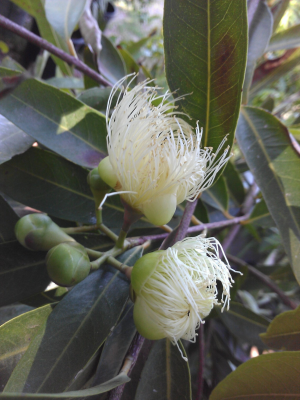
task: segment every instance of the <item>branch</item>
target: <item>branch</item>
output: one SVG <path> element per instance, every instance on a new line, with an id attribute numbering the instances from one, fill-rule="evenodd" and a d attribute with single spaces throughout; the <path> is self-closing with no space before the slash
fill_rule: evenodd
<path id="1" fill-rule="evenodd" d="M 61 59 L 67 63 L 76 67 L 80 71 L 94 80 L 98 83 L 104 86 L 113 86 L 108 81 L 101 76 L 95 71 L 78 59 L 72 56 L 50 43 L 44 39 L 34 34 L 28 30 L 4 17 L 3 15 L 0 15 L 0 27 L 1 27 L 10 31 L 25 39 L 41 48 L 42 48 Z"/>
<path id="2" fill-rule="evenodd" d="M 232 255 L 228 254 L 227 253 L 227 258 L 235 264 L 239 266 L 246 267 L 247 267 L 250 273 L 255 276 L 260 280 L 273 291 L 276 293 L 285 305 L 292 309 L 296 309 L 297 307 L 296 303 L 289 298 L 270 278 L 261 272 L 259 270 L 240 259 Z"/>

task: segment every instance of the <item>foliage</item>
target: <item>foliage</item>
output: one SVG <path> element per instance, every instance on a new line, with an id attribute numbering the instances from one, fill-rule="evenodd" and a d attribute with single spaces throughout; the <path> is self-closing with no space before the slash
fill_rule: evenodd
<path id="1" fill-rule="evenodd" d="M 12 42 L 0 41 L 0 321 L 0 399 L 89 398 L 116 400 L 188 399 L 259 398 L 300 398 L 299 369 L 300 197 L 300 126 L 299 97 L 300 19 L 297 1 L 217 0 L 180 1 L 165 0 L 163 21 L 150 13 L 154 2 L 123 2 L 120 16 L 108 22 L 108 2 L 73 1 L 11 0 L 27 18 L 34 18 L 42 38 L 62 50 L 61 56 L 49 56 L 39 39 L 38 57 L 29 66 L 20 55 L 21 64 L 13 59 Z M 137 207 L 133 210 L 118 196 L 113 196 L 106 178 L 115 171 L 99 176 L 97 166 L 108 152 L 106 111 L 109 120 L 118 101 L 119 91 L 109 100 L 111 88 L 118 80 L 131 73 L 140 73 L 135 81 L 126 80 L 131 88 L 148 77 L 149 85 L 160 85 L 150 107 L 162 107 L 190 124 L 194 133 L 197 122 L 203 130 L 202 147 L 212 147 L 220 160 L 226 145 L 232 153 L 231 159 L 218 173 L 213 185 L 205 189 L 198 200 L 181 202 L 168 225 L 156 226 L 150 223 Z M 167 337 L 153 342 L 137 334 L 133 318 L 136 295 L 130 284 L 131 267 L 145 254 L 166 249 L 185 237 L 198 235 L 202 231 L 220 241 L 234 272 L 230 308 L 215 307 L 197 331 L 198 337 L 195 343 L 179 340 L 175 347 Z M 66 54 L 78 57 L 90 70 L 75 69 L 67 62 Z M 93 79 L 91 69 L 105 79 L 106 87 Z M 60 280 L 59 263 L 65 269 L 66 279 Z M 159 98 L 167 88 L 173 93 L 167 98 Z M 55 71 L 49 76 L 47 71 L 55 62 Z M 31 251 L 33 241 L 42 251 Z M 21 220 L 27 214 L 35 215 Z"/>

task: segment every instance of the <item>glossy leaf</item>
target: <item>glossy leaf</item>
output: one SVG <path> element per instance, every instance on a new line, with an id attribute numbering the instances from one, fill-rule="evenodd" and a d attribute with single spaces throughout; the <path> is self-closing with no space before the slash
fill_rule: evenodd
<path id="1" fill-rule="evenodd" d="M 83 80 L 78 78 L 68 77 L 56 77 L 45 80 L 47 81 L 44 82 L 59 89 L 84 89 L 84 87 Z"/>
<path id="2" fill-rule="evenodd" d="M 108 99 L 111 91 L 111 88 L 104 88 L 94 87 L 81 92 L 78 96 L 78 100 L 79 100 L 91 107 L 95 108 L 97 110 L 102 111 L 105 113 L 106 111 Z M 115 103 L 111 105 L 114 107 Z"/>
<path id="3" fill-rule="evenodd" d="M 99 27 L 98 22 L 92 14 L 91 9 L 91 5 L 89 1 L 79 21 L 79 26 L 81 34 L 84 39 L 86 45 L 91 47 L 95 56 L 99 58 L 102 47 L 101 40 L 102 33 Z"/>
<path id="4" fill-rule="evenodd" d="M 208 223 L 209 221 L 209 216 L 208 211 L 204 203 L 200 198 L 197 203 L 197 205 L 194 214 L 197 219 L 203 223 Z"/>
<path id="5" fill-rule="evenodd" d="M 201 198 L 204 202 L 226 214 L 227 210 L 228 210 L 229 198 L 228 190 L 227 189 L 225 180 L 222 176 L 213 186 L 203 192 Z"/>
<path id="6" fill-rule="evenodd" d="M 261 348 L 262 347 L 262 343 L 260 339 L 259 334 L 265 332 L 269 324 L 268 320 L 245 307 L 242 304 L 234 302 L 230 302 L 230 306 L 229 310 L 224 309 L 223 313 L 221 312 L 221 308 L 217 307 L 216 309 L 221 320 L 225 325 L 230 332 L 237 338 L 242 341 L 250 344 L 255 345 Z"/>
<path id="7" fill-rule="evenodd" d="M 223 138 L 229 133 L 228 144 L 232 146 L 239 111 L 247 54 L 247 12 L 246 1 L 219 0 L 215 1 L 203 0 L 183 2 L 176 0 L 166 0 L 164 8 L 164 39 L 166 76 L 171 91 L 177 90 L 176 95 L 184 95 L 184 99 L 179 102 L 181 109 L 196 121 L 200 120 L 198 125 L 204 129 L 203 138 L 203 146 L 211 146 L 216 150 Z"/>
<path id="8" fill-rule="evenodd" d="M 131 55 L 127 50 L 123 49 L 119 49 L 119 51 L 125 63 L 126 69 L 126 74 L 137 73 L 139 72 L 139 66 Z"/>
<path id="9" fill-rule="evenodd" d="M 44 4 L 44 0 L 12 0 L 12 2 L 22 8 L 27 12 L 34 17 L 37 23 L 41 36 L 48 41 L 61 49 L 69 54 L 69 50 L 66 42 L 61 38 L 59 36 L 49 23 L 46 17 L 45 13 Z M 72 76 L 72 68 L 58 57 L 52 56 L 54 60 L 61 70 L 63 74 Z"/>
<path id="10" fill-rule="evenodd" d="M 16 155 L 24 152 L 33 144 L 34 140 L 33 138 L 25 133 L 12 123 L 5 118 L 4 116 L 0 115 L 0 149 L 1 147 L 0 156 L 0 164 L 10 159 Z"/>
<path id="11" fill-rule="evenodd" d="M 45 0 L 45 11 L 46 17 L 48 21 L 57 33 L 67 42 L 70 38 L 78 22 L 86 4 L 87 0 Z"/>
<path id="12" fill-rule="evenodd" d="M 39 307 L 44 306 L 48 304 L 56 303 L 62 299 L 68 292 L 68 288 L 64 287 L 59 287 L 39 293 L 26 299 L 21 302 L 24 304 L 26 304 L 33 307 Z"/>
<path id="13" fill-rule="evenodd" d="M 68 159 L 78 164 L 92 168 L 96 167 L 106 151 L 106 125 L 104 116 L 96 111 L 85 105 L 71 96 L 51 86 L 34 79 L 29 79 L 24 82 L 12 93 L 0 101 L 0 112 L 14 124 L 40 143 Z"/>
<path id="14" fill-rule="evenodd" d="M 287 128 L 276 118 L 263 110 L 250 107 L 243 107 L 241 113 L 237 133 L 238 142 L 245 156 L 247 162 L 263 195 L 269 210 L 279 230 L 286 251 L 297 280 L 300 282 L 300 186 L 300 177 L 299 173 L 300 167 L 300 158 L 293 147 L 290 140 Z"/>
<path id="15" fill-rule="evenodd" d="M 240 176 L 234 166 L 232 162 L 229 161 L 224 171 L 223 176 L 225 179 L 226 185 L 228 189 L 230 195 L 233 199 L 237 205 L 241 205 L 243 202 L 245 198 L 245 190 Z"/>
<path id="16" fill-rule="evenodd" d="M 164 399 L 168 400 L 172 399 L 191 400 L 191 388 L 190 373 L 188 364 L 182 357 L 177 346 L 173 346 L 167 338 L 162 340 L 156 341 L 149 355 L 148 359 L 142 372 L 140 381 L 134 400 L 141 400 Z M 183 354 L 185 356 L 185 351 L 181 342 L 178 343 Z"/>
<path id="17" fill-rule="evenodd" d="M 109 81 L 113 84 L 115 83 L 126 75 L 126 70 L 124 62 L 120 54 L 109 39 L 102 34 L 101 45 L 102 43 L 102 48 L 98 62 L 99 68 L 99 72 Z"/>
<path id="18" fill-rule="evenodd" d="M 268 346 L 273 349 L 284 350 L 300 350 L 300 306 L 296 310 L 284 312 L 275 317 L 273 321 L 270 324 L 266 332 L 260 335 L 263 342 Z"/>
<path id="19" fill-rule="evenodd" d="M 0 388 L 3 389 L 9 378 L 13 370 L 28 347 L 31 341 L 52 311 L 52 307 L 47 305 L 38 309 L 30 311 L 15 318 L 14 318 L 0 327 L 0 368 L 1 372 L 0 377 Z"/>
<path id="20" fill-rule="evenodd" d="M 273 400 L 281 400 L 285 398 L 296 400 L 300 399 L 300 380 L 298 379 L 300 366 L 300 352 L 283 352 L 281 353 L 266 354 L 252 359 L 244 363 L 240 366 L 220 383 L 213 391 L 208 400 L 243 400 L 241 399 L 253 400 L 257 399 L 262 400 L 272 399 Z"/>
<path id="21" fill-rule="evenodd" d="M 255 80 L 252 85 L 250 91 L 251 97 L 257 93 L 264 88 L 269 85 L 276 81 L 299 65 L 300 59 L 300 50 L 298 49 L 286 58 L 284 58 L 282 62 L 276 62 L 274 68 L 270 69 L 269 68 L 261 71 L 259 75 Z"/>
<path id="22" fill-rule="evenodd" d="M 250 223 L 256 226 L 260 226 L 264 228 L 268 228 L 274 226 L 275 224 L 268 209 L 264 199 L 263 198 L 260 202 L 255 205 L 248 220 L 247 219 L 246 223 Z"/>
<path id="23" fill-rule="evenodd" d="M 29 400 L 34 399 L 41 399 L 39 400 L 48 399 L 75 398 L 82 398 L 99 395 L 99 394 L 107 392 L 118 386 L 126 383 L 130 381 L 130 379 L 125 373 L 120 373 L 119 375 L 109 381 L 97 386 L 86 389 L 78 390 L 74 391 L 70 391 L 59 393 L 14 393 L 8 392 L 0 393 L 0 399 L 4 400 L 13 399 L 25 399 Z"/>
<path id="24" fill-rule="evenodd" d="M 300 24 L 291 27 L 285 30 L 281 31 L 274 35 L 271 39 L 268 47 L 268 51 L 273 51 L 284 50 L 299 47 L 300 45 Z"/>
<path id="25" fill-rule="evenodd" d="M 273 29 L 273 18 L 270 10 L 268 6 L 264 1 L 248 0 L 249 31 L 249 39 L 248 54 L 247 65 L 243 90 L 243 98 L 242 102 L 246 105 L 248 98 L 248 92 L 251 84 L 254 71 L 258 60 L 265 52 L 270 40 Z"/>
<path id="26" fill-rule="evenodd" d="M 57 305 L 45 324 L 40 330 L 15 370 L 5 388 L 5 392 L 18 392 L 22 391 L 34 393 L 51 393 L 67 391 L 76 379 L 77 374 L 88 364 L 90 360 L 103 343 L 116 323 L 127 301 L 129 288 L 129 282 L 123 275 L 110 267 L 105 267 L 88 276 L 85 280 L 81 282 Z M 141 256 L 141 248 L 135 248 L 128 251 L 118 258 L 121 262 L 131 265 Z"/>
<path id="27" fill-rule="evenodd" d="M 17 222 L 19 218 L 15 213 L 13 210 L 3 197 L 0 194 L 0 222 L 1 220 L 0 229 L 0 243 L 3 242 L 12 241 L 10 240 L 15 240 L 14 227 Z"/>

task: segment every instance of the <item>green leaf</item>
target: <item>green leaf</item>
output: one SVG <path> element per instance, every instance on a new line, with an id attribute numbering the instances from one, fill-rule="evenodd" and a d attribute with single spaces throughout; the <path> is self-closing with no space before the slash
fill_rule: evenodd
<path id="1" fill-rule="evenodd" d="M 98 63 L 99 65 L 99 70 L 102 75 L 109 81 L 114 84 L 126 75 L 126 67 L 121 55 L 109 39 L 102 34 L 101 45 L 102 43 L 102 49 L 100 54 Z"/>
<path id="2" fill-rule="evenodd" d="M 256 400 L 254 399 L 265 400 L 270 399 L 274 400 L 291 399 L 298 400 L 300 397 L 300 382 L 299 378 L 300 360 L 300 352 L 284 352 L 280 353 L 266 354 L 254 358 L 244 363 L 216 386 L 208 400 Z"/>
<path id="3" fill-rule="evenodd" d="M 139 66 L 134 59 L 127 50 L 123 49 L 119 49 L 119 53 L 120 53 L 125 63 L 126 69 L 126 74 L 137 73 L 139 72 Z"/>
<path id="4" fill-rule="evenodd" d="M 167 338 L 162 340 L 156 341 L 150 353 L 147 361 L 142 372 L 140 380 L 135 397 L 135 400 L 153 400 L 159 398 L 169 400 L 173 399 L 188 400 L 192 399 L 190 373 L 188 363 L 183 359 L 177 346 L 173 346 Z M 179 340 L 178 344 L 183 354 L 186 355 L 182 344 Z"/>
<path id="5" fill-rule="evenodd" d="M 8 392 L 0 393 L 0 399 L 4 400 L 21 399 L 25 399 L 29 400 L 34 399 L 44 399 L 75 398 L 83 398 L 98 395 L 105 392 L 109 391 L 116 387 L 126 383 L 130 381 L 130 379 L 125 373 L 120 373 L 119 375 L 109 381 L 97 386 L 86 389 L 79 390 L 59 393 L 12 393 Z"/>
<path id="6" fill-rule="evenodd" d="M 62 38 L 67 42 L 70 38 L 78 22 L 86 4 L 87 0 L 45 0 L 45 12 L 47 20 L 59 35 Z"/>
<path id="7" fill-rule="evenodd" d="M 207 0 L 190 1 L 166 0 L 164 7 L 164 39 L 166 76 L 171 91 L 177 90 L 176 95 L 184 95 L 183 99 L 178 102 L 182 110 L 199 123 L 199 127 L 203 127 L 203 146 L 211 146 L 216 150 L 223 138 L 228 134 L 229 146 L 232 146 L 239 111 L 247 56 L 247 12 L 246 1 L 219 0 L 215 1 Z"/>
<path id="8" fill-rule="evenodd" d="M 6 261 L 1 263 L 0 264 L 0 306 L 13 303 L 17 301 L 21 301 L 26 298 L 42 291 L 47 287 L 50 282 L 50 279 L 47 273 L 44 261 L 45 257 L 45 253 L 41 252 L 33 252 L 29 251 L 23 247 L 16 241 L 9 242 L 0 244 L 0 259 Z"/>
<path id="9" fill-rule="evenodd" d="M 48 304 L 56 303 L 62 299 L 68 292 L 68 288 L 64 287 L 59 287 L 39 293 L 26 299 L 21 302 L 24 304 L 26 304 L 33 307 L 39 307 L 44 306 Z"/>
<path id="10" fill-rule="evenodd" d="M 52 311 L 52 307 L 47 305 L 38 309 L 30 311 L 15 318 L 1 326 L 0 327 L 0 368 L 1 372 L 0 379 L 0 387 L 3 388 L 7 382 L 13 370 L 28 347 L 31 341 Z"/>
<path id="11" fill-rule="evenodd" d="M 98 385 L 116 376 L 120 370 L 129 347 L 134 337 L 136 330 L 133 318 L 133 303 L 130 302 L 124 311 L 123 317 L 107 339 L 101 352 L 101 356 L 93 382 L 93 385 Z"/>
<path id="12" fill-rule="evenodd" d="M 225 308 L 222 313 L 220 307 L 215 308 L 221 320 L 230 332 L 238 339 L 260 348 L 263 346 L 258 334 L 265 332 L 269 324 L 268 320 L 243 306 L 242 304 L 231 301 L 230 303 L 230 307 L 228 311 Z"/>
<path id="13" fill-rule="evenodd" d="M 151 36 L 147 36 L 135 42 L 130 42 L 126 43 L 126 49 L 129 54 L 134 58 L 137 59 L 140 53 L 141 48 L 147 44 L 147 43 L 151 38 Z"/>
<path id="14" fill-rule="evenodd" d="M 300 305 L 296 310 L 284 312 L 275 317 L 269 326 L 266 333 L 260 334 L 261 339 L 265 344 L 271 348 L 281 350 L 300 350 Z"/>
<path id="15" fill-rule="evenodd" d="M 197 219 L 203 223 L 208 223 L 209 221 L 209 216 L 208 211 L 204 203 L 200 198 L 197 203 L 196 210 L 195 208 L 194 214 Z"/>
<path id="16" fill-rule="evenodd" d="M 300 238 L 300 159 L 292 145 L 289 136 L 287 128 L 277 119 L 272 115 L 263 110 L 252 107 L 243 107 L 242 109 L 237 131 L 237 136 L 238 142 L 257 183 L 261 190 L 269 210 L 279 230 L 286 251 L 289 258 L 295 275 L 298 282 L 300 282 L 300 248 L 299 244 Z"/>
<path id="17" fill-rule="evenodd" d="M 217 182 L 213 184 L 213 186 L 203 192 L 201 198 L 204 202 L 226 214 L 227 214 L 228 207 L 229 201 L 229 196 L 225 180 L 223 176 L 217 181 Z"/>
<path id="18" fill-rule="evenodd" d="M 5 118 L 4 116 L 0 115 L 0 149 L 1 147 L 0 156 L 0 164 L 10 159 L 16 155 L 24 152 L 33 144 L 34 140 L 31 136 L 28 135 L 21 130 Z"/>
<path id="19" fill-rule="evenodd" d="M 78 373 L 86 366 L 103 343 L 116 323 L 127 301 L 129 290 L 129 282 L 121 273 L 114 270 L 110 267 L 105 267 L 90 275 L 76 286 L 57 305 L 49 317 L 46 323 L 40 330 L 17 366 L 4 390 L 5 393 L 10 392 L 52 393 L 66 391 L 74 382 Z M 141 255 L 141 248 L 135 248 L 126 252 L 118 258 L 120 262 L 132 265 Z"/>
<path id="20" fill-rule="evenodd" d="M 243 184 L 243 183 L 239 174 L 235 168 L 232 162 L 229 161 L 224 171 L 223 176 L 225 179 L 226 185 L 230 194 L 230 195 L 237 205 L 241 205 L 243 202 L 245 198 L 245 190 Z"/>
<path id="21" fill-rule="evenodd" d="M 20 315 L 33 310 L 33 308 L 27 305 L 26 305 L 18 303 L 14 304 L 6 306 L 2 306 L 0 309 L 0 325 L 2 325 L 7 322 L 14 318 L 18 317 Z"/>
<path id="22" fill-rule="evenodd" d="M 46 17 L 44 7 L 44 0 L 12 0 L 15 4 L 22 8 L 27 12 L 34 17 L 37 23 L 41 36 L 48 41 L 61 49 L 69 54 L 69 50 L 67 44 L 55 31 L 49 23 Z M 63 74 L 71 76 L 73 75 L 71 67 L 66 63 L 58 57 L 52 56 L 54 60 L 61 70 Z"/>
<path id="23" fill-rule="evenodd" d="M 0 229 L 0 243 L 3 242 L 12 241 L 10 240 L 15 240 L 14 227 L 17 222 L 19 218 L 10 206 L 0 194 L 0 222 L 1 220 Z"/>
<path id="24" fill-rule="evenodd" d="M 77 98 L 81 101 L 89 106 L 94 108 L 99 111 L 103 111 L 105 113 L 106 111 L 108 99 L 111 91 L 111 88 L 104 88 L 94 87 L 89 89 L 88 89 L 80 93 Z M 114 101 L 111 106 L 114 107 L 116 103 Z"/>
<path id="25" fill-rule="evenodd" d="M 270 9 L 264 1 L 249 0 L 248 3 L 249 29 L 249 41 L 247 65 L 243 90 L 243 97 L 242 101 L 245 105 L 248 100 L 248 92 L 252 81 L 254 70 L 258 60 L 265 52 L 270 40 L 273 28 L 273 18 Z"/>
<path id="26" fill-rule="evenodd" d="M 83 80 L 78 78 L 70 77 L 56 77 L 48 79 L 44 82 L 59 89 L 84 89 L 84 87 Z"/>
<path id="27" fill-rule="evenodd" d="M 92 168 L 96 167 L 106 151 L 106 122 L 103 115 L 87 106 L 66 93 L 59 90 L 51 86 L 34 79 L 29 79 L 24 82 L 13 92 L 0 101 L 0 112 L 8 119 L 19 128 L 45 146 L 61 155 L 78 164 Z"/>
<path id="28" fill-rule="evenodd" d="M 281 31 L 274 35 L 271 39 L 268 47 L 268 51 L 273 51 L 284 50 L 294 48 L 300 46 L 300 24 L 291 27 L 285 30 Z"/>
<path id="29" fill-rule="evenodd" d="M 250 93 L 252 97 L 258 92 L 271 84 L 276 81 L 280 78 L 285 75 L 299 65 L 300 59 L 300 49 L 298 49 L 282 62 L 277 67 L 270 70 L 264 70 L 260 75 L 259 79 L 255 80 L 250 89 Z"/>
<path id="30" fill-rule="evenodd" d="M 266 203 L 263 198 L 260 202 L 255 205 L 248 220 L 244 222 L 248 224 L 248 223 L 265 228 L 273 227 L 275 224 L 267 207 Z"/>
<path id="31" fill-rule="evenodd" d="M 273 24 L 273 33 L 275 32 L 278 27 L 279 24 L 289 5 L 290 1 L 291 0 L 279 0 L 271 9 L 273 16 L 274 23 Z"/>

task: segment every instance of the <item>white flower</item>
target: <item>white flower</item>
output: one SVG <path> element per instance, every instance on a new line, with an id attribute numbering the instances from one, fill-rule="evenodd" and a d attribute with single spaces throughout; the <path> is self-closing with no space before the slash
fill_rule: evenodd
<path id="1" fill-rule="evenodd" d="M 221 300 L 223 307 L 229 308 L 230 288 L 233 281 L 230 272 L 231 268 L 220 244 L 217 239 L 199 236 L 185 239 L 164 251 L 158 251 L 145 255 L 136 262 L 132 270 L 131 283 L 135 299 L 134 310 L 134 318 L 137 329 L 144 337 L 154 340 L 168 337 L 175 345 L 180 338 L 192 341 L 196 339 L 196 331 L 203 319 L 208 315 L 215 304 L 219 304 L 218 299 L 217 281 L 222 282 L 223 290 Z M 219 254 L 220 249 L 223 254 L 225 262 L 220 261 Z"/>
<path id="2" fill-rule="evenodd" d="M 121 194 L 122 198 L 134 209 L 145 215 L 152 224 L 161 225 L 169 222 L 174 214 L 177 205 L 186 200 L 193 201 L 200 193 L 211 185 L 217 173 L 229 159 L 226 148 L 222 156 L 215 162 L 216 156 L 224 144 L 226 138 L 222 142 L 214 155 L 212 148 L 200 148 L 202 132 L 197 125 L 195 133 L 188 123 L 177 117 L 174 108 L 174 101 L 168 101 L 171 95 L 168 91 L 164 96 L 157 96 L 156 88 L 148 86 L 149 81 L 145 81 L 136 86 L 131 90 L 122 86 L 127 76 L 116 84 L 111 92 L 107 109 L 107 137 L 108 157 L 101 161 L 98 168 L 99 173 L 103 180 L 117 191 L 131 192 Z M 110 120 L 108 116 L 112 100 L 119 92 L 117 104 L 113 111 Z"/>

